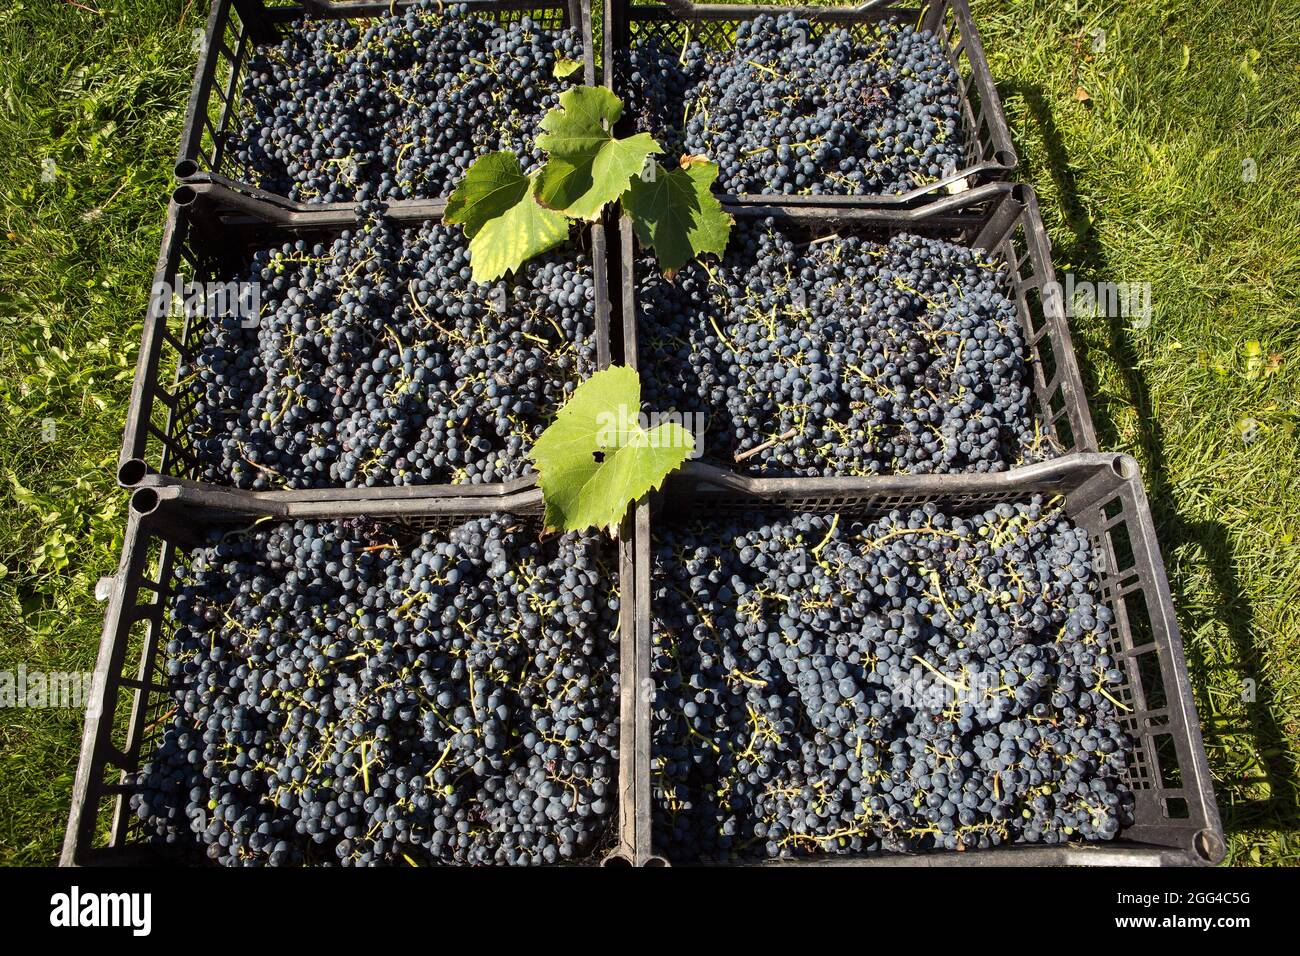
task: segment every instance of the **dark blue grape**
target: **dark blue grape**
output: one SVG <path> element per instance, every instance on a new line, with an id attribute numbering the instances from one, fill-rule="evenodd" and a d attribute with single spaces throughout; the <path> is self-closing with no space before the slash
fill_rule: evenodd
<path id="1" fill-rule="evenodd" d="M 179 561 L 164 668 L 171 706 L 161 719 L 160 739 L 139 770 L 130 806 L 151 841 L 226 865 L 552 863 L 578 859 L 598 849 L 609 831 L 618 771 L 617 594 L 612 586 L 610 546 L 600 537 L 568 534 L 539 543 L 536 528 L 510 515 L 465 519 L 446 533 L 415 533 L 369 521 L 289 522 L 214 534 Z"/>
<path id="2" fill-rule="evenodd" d="M 653 553 L 654 679 L 652 750 L 655 844 L 675 860 L 974 849 L 1007 844 L 1111 839 L 1132 822 L 1133 796 L 1125 782 L 1132 747 L 1116 692 L 1124 677 L 1111 652 L 1111 611 L 1101 601 L 1089 536 L 1036 498 L 964 517 L 942 513 L 933 505 L 867 522 L 844 515 L 745 515 L 696 525 L 658 525 Z"/>
<path id="3" fill-rule="evenodd" d="M 671 43 L 659 36 L 635 40 L 619 62 L 620 89 L 627 101 L 627 114 L 638 129 L 654 134 L 669 153 L 704 154 L 720 165 L 717 188 L 726 193 L 841 195 L 896 194 L 933 182 L 965 165 L 967 134 L 962 122 L 958 78 L 938 35 L 890 20 L 860 27 L 855 34 L 839 27 L 822 31 L 811 21 L 786 13 L 740 21 L 732 48 L 713 50 L 694 39 Z"/>
<path id="4" fill-rule="evenodd" d="M 646 403 L 656 411 L 704 414 L 704 453 L 721 464 L 763 475 L 817 476 L 1001 471 L 1017 464 L 1053 458 L 1059 451 L 1038 417 L 1022 335 L 1005 272 L 982 252 L 937 239 L 900 233 L 881 244 L 857 235 L 831 236 L 811 243 L 799 229 L 770 220 L 740 220 L 720 265 L 689 264 L 667 281 L 647 256 L 637 264 L 638 327 Z"/>
<path id="5" fill-rule="evenodd" d="M 520 155 L 529 171 L 543 158 L 532 146 L 537 125 L 565 88 L 582 82 L 581 70 L 561 79 L 553 72 L 559 59 L 582 61 L 582 39 L 577 29 L 545 30 L 527 17 L 503 25 L 470 13 L 466 5 L 445 5 L 435 0 L 419 0 L 400 12 L 365 20 L 303 19 L 292 24 L 279 44 L 254 50 L 243 81 L 243 97 L 232 128 L 230 150 L 236 169 L 253 184 L 304 202 L 349 202 L 355 200 L 438 199 L 448 195 L 475 159 L 492 150 L 510 150 Z"/>
<path id="6" fill-rule="evenodd" d="M 254 490 L 498 482 L 519 477 L 531 468 L 526 452 L 576 386 L 596 369 L 595 296 L 591 260 L 574 244 L 529 261 L 514 277 L 485 285 L 471 281 L 467 245 L 460 228 L 434 221 L 406 230 L 363 203 L 358 225 L 327 244 L 299 240 L 255 253 L 244 277 L 262 288 L 262 317 L 249 329 L 235 315 L 215 317 L 200 329 L 194 358 L 180 370 L 195 404 L 184 430 L 200 479 Z"/>

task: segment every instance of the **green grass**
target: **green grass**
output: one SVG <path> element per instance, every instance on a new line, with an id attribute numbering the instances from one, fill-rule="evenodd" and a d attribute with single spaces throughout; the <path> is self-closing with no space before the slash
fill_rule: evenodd
<path id="1" fill-rule="evenodd" d="M 171 171 L 193 70 L 192 31 L 206 14 L 205 3 L 168 0 L 84 0 L 97 14 L 54 0 L 14 0 L 0 11 L 0 309 L 0 670 L 89 671 L 94 667 L 103 610 L 92 595 L 98 578 L 115 570 L 126 505 L 114 479 L 117 450 L 169 191 Z M 57 859 L 79 747 L 82 715 L 66 710 L 2 709 L 0 718 L 0 862 L 39 864 Z M 42 182 L 43 162 L 51 158 L 57 170 L 53 182 Z"/>
<path id="2" fill-rule="evenodd" d="M 1300 863 L 1300 767 L 1300 499 L 1296 431 L 1300 382 L 1296 289 L 1300 286 L 1300 7 L 1295 3 L 1152 0 L 1140 4 L 1013 0 L 974 0 L 973 7 L 1023 160 L 1021 178 L 1037 187 L 1059 269 L 1084 279 L 1152 282 L 1153 324 L 1143 331 L 1122 320 L 1077 318 L 1072 324 L 1103 448 L 1129 451 L 1141 459 L 1163 546 L 1234 863 Z M 77 671 L 93 667 L 102 610 L 92 597 L 95 580 L 114 569 L 126 510 L 112 473 L 193 65 L 192 32 L 206 14 L 202 0 L 83 0 L 96 14 L 56 0 L 22 0 L 0 8 L 0 192 L 5 220 L 0 255 L 0 670 Z M 0 710 L 0 863 L 49 863 L 57 857 L 78 749 L 81 715 L 55 710 Z M 1239 422 L 1250 417 L 1261 425 L 1256 441 L 1243 442 Z M 40 182 L 46 157 L 59 168 L 53 184 Z M 1242 161 L 1253 158 L 1259 178 L 1243 183 Z M 1106 31 L 1105 52 L 1093 52 L 1093 28 Z M 1245 680 L 1254 680 L 1255 701 L 1242 701 Z"/>
<path id="3" fill-rule="evenodd" d="M 1129 451 L 1141 461 L 1170 579 L 1233 863 L 1300 864 L 1297 754 L 1300 750 L 1300 470 L 1297 465 L 1300 380 L 1296 291 L 1300 284 L 1300 5 L 1293 3 L 1158 0 L 1136 4 L 1083 3 L 1074 15 L 1068 2 L 977 2 L 972 4 L 1023 162 L 1022 178 L 1037 188 L 1058 268 L 1086 279 L 1152 283 L 1152 326 L 1141 331 L 1126 320 L 1076 319 L 1071 323 L 1103 449 Z M 1241 420 L 1254 418 L 1261 430 L 1251 444 L 1242 438 Z M 1243 160 L 1254 160 L 1257 181 L 1243 182 Z M 1105 51 L 1094 53 L 1094 29 L 1105 30 Z M 1255 702 L 1242 701 L 1247 679 L 1254 681 Z"/>

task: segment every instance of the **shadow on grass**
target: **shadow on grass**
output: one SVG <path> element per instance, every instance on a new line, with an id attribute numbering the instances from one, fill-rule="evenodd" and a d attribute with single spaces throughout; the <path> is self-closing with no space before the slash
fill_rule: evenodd
<path id="1" fill-rule="evenodd" d="M 1137 438 L 1147 463 L 1143 476 L 1165 552 L 1186 544 L 1198 547 L 1212 576 L 1218 604 L 1213 612 L 1199 611 L 1177 601 L 1179 617 L 1188 625 L 1184 632 L 1196 631 L 1212 613 L 1229 634 L 1240 660 L 1255 662 L 1262 658 L 1259 640 L 1251 631 L 1252 608 L 1241 587 L 1235 567 L 1233 544 L 1223 523 L 1188 519 L 1179 510 L 1177 497 L 1169 479 L 1165 442 L 1139 362 L 1130 327 L 1123 316 L 1108 317 L 1108 352 L 1117 362 L 1127 395 L 1137 417 Z M 1233 780 L 1233 788 L 1267 784 L 1268 798 L 1219 804 L 1227 833 L 1254 828 L 1300 831 L 1300 787 L 1291 775 L 1285 737 L 1275 719 L 1272 707 L 1277 692 L 1266 677 L 1257 673 L 1256 703 L 1246 704 L 1247 727 L 1228 727 L 1221 718 L 1201 722 L 1206 740 L 1227 747 L 1231 736 L 1242 731 L 1250 732 L 1263 769 L 1262 777 Z M 1046 157 L 1047 170 L 1058 191 L 1069 230 L 1069 239 L 1058 248 L 1081 273 L 1080 280 L 1121 282 L 1125 277 L 1113 274 L 1092 218 L 1083 205 L 1051 104 L 1036 84 L 1006 84 L 1008 93 L 1021 96 L 1041 137 Z M 1114 418 L 1098 386 L 1096 371 L 1085 349 L 1080 349 L 1079 362 L 1086 393 L 1090 398 L 1100 445 L 1104 450 L 1120 444 Z M 1204 683 L 1193 680 L 1200 715 L 1217 714 Z M 1210 668 L 1203 663 L 1195 669 L 1203 674 Z"/>

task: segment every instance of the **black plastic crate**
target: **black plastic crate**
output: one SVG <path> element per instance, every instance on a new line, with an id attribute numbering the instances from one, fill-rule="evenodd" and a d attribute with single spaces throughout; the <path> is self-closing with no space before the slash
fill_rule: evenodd
<path id="1" fill-rule="evenodd" d="M 263 520 L 330 520 L 363 517 L 382 521 L 388 527 L 413 531 L 448 527 L 474 516 L 503 511 L 540 527 L 543 500 L 535 488 L 492 500 L 428 494 L 424 497 L 397 497 L 382 491 L 363 501 L 269 502 L 249 492 L 172 486 L 138 488 L 132 495 L 122 558 L 108 589 L 107 606 L 60 865 L 145 865 L 171 862 L 169 857 L 148 841 L 129 805 L 135 773 L 157 744 L 171 699 L 159 663 L 170 634 L 168 602 L 173 593 L 176 551 L 201 543 L 211 527 L 242 528 Z M 583 863 L 630 866 L 636 858 L 634 765 L 633 641 L 619 637 L 619 745 L 618 810 L 599 849 Z M 633 635 L 632 544 L 629 521 L 613 546 L 620 602 L 618 633 Z"/>
<path id="2" fill-rule="evenodd" d="M 828 206 L 902 208 L 923 203 L 944 194 L 1007 179 L 1019 163 L 1004 111 L 966 0 L 926 0 L 912 5 L 888 0 L 870 0 L 856 5 L 820 6 L 757 4 L 694 3 L 689 0 L 665 0 L 661 3 L 632 0 L 605 0 L 604 56 L 606 75 L 618 94 L 626 81 L 619 75 L 618 56 L 633 40 L 653 37 L 677 49 L 689 38 L 717 50 L 732 46 L 737 24 L 761 15 L 793 13 L 810 21 L 814 37 L 831 28 L 844 28 L 861 38 L 879 22 L 894 19 L 931 30 L 939 37 L 958 76 L 963 122 L 968 138 L 963 165 L 935 181 L 898 194 L 849 195 L 719 194 L 721 201 L 733 205 L 781 203 L 818 207 Z"/>
<path id="3" fill-rule="evenodd" d="M 234 117 L 242 100 L 243 71 L 255 46 L 278 42 L 286 26 L 306 16 L 316 19 L 364 19 L 382 16 L 410 7 L 412 0 L 304 0 L 283 4 L 270 0 L 213 0 L 197 65 L 174 175 L 185 183 L 217 182 L 261 198 L 273 199 L 295 209 L 351 209 L 353 202 L 299 203 L 253 185 L 247 172 L 227 150 Z M 470 13 L 505 24 L 527 16 L 541 28 L 554 30 L 579 25 L 584 38 L 583 76 L 587 85 L 595 85 L 596 71 L 589 0 L 456 0 L 470 8 Z M 401 200 L 390 203 L 395 210 L 405 205 L 422 203 L 426 200 Z"/>
<path id="4" fill-rule="evenodd" d="M 964 246 L 986 250 L 994 262 L 1004 265 L 1026 348 L 1036 414 L 1048 443 L 1057 454 L 1097 451 L 1097 442 L 1071 339 L 1063 298 L 1055 281 L 1049 242 L 1033 190 L 1021 185 L 993 184 L 912 209 L 836 209 L 775 205 L 730 206 L 733 215 L 749 219 L 773 218 L 779 223 L 806 230 L 809 238 L 828 234 L 857 235 L 880 240 L 904 232 L 943 239 Z M 634 367 L 638 366 L 638 316 L 640 307 L 635 293 L 636 241 L 631 221 L 625 217 L 620 224 L 618 251 L 625 360 Z M 788 480 L 735 474 L 733 478 L 760 493 L 767 483 Z M 704 477 L 700 462 L 687 461 L 685 474 Z"/>
<path id="5" fill-rule="evenodd" d="M 225 281 L 246 263 L 253 250 L 299 238 L 326 241 L 356 223 L 355 208 L 299 210 L 285 204 L 246 195 L 219 184 L 197 183 L 178 187 L 170 203 L 154 282 L 171 284 L 178 275 L 183 283 Z M 194 398 L 177 378 L 182 364 L 191 360 L 202 335 L 203 316 L 193 318 L 153 295 L 146 316 L 118 467 L 118 481 L 122 486 L 195 481 L 199 470 L 185 433 L 194 411 Z M 590 257 L 593 276 L 597 367 L 610 363 L 608 271 L 604 225 L 595 222 L 578 233 Z M 508 482 L 394 487 L 393 495 L 422 495 L 421 489 L 445 487 L 447 495 L 499 497 L 534 485 L 535 477 L 526 475 Z M 360 500 L 373 496 L 374 488 L 255 491 L 251 493 L 269 500 Z M 387 216 L 405 225 L 442 218 L 442 202 L 422 201 L 390 206 Z"/>
<path id="6" fill-rule="evenodd" d="M 971 476 L 878 477 L 869 479 L 805 479 L 767 482 L 760 491 L 719 469 L 712 469 L 709 484 L 670 477 L 662 492 L 639 505 L 636 513 L 637 685 L 652 689 L 652 535 L 660 522 L 707 521 L 726 515 L 799 512 L 838 513 L 866 519 L 932 502 L 947 513 L 982 511 L 998 503 L 1024 501 L 1036 494 L 1063 497 L 1066 516 L 1087 532 L 1100 559 L 1101 601 L 1114 613 L 1110 649 L 1126 679 L 1114 695 L 1127 707 L 1121 721 L 1135 746 L 1125 782 L 1135 794 L 1134 822 L 1109 843 L 1008 846 L 985 850 L 843 856 L 767 862 L 760 865 L 1192 865 L 1217 863 L 1225 854 L 1225 843 L 1176 617 L 1149 507 L 1136 460 L 1123 454 L 1080 454 L 1007 473 Z M 637 754 L 640 808 L 650 808 L 651 693 L 638 695 L 637 736 L 644 751 Z M 653 851 L 649 820 L 638 820 L 641 858 L 663 865 L 667 862 Z"/>

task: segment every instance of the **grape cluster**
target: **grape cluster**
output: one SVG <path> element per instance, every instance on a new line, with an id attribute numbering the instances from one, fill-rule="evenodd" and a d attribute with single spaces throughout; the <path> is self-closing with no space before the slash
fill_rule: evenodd
<path id="1" fill-rule="evenodd" d="M 581 70 L 559 78 L 555 68 L 562 60 L 581 61 L 584 47 L 578 30 L 544 30 L 527 17 L 503 25 L 471 14 L 466 6 L 421 0 L 399 12 L 367 20 L 305 19 L 294 23 L 278 45 L 257 49 L 249 60 L 243 86 L 243 98 L 232 129 L 230 153 L 253 184 L 300 201 L 315 202 L 446 197 L 475 159 L 492 150 L 510 150 L 535 167 L 543 158 L 531 146 L 538 122 L 568 86 L 582 83 Z"/>
<path id="2" fill-rule="evenodd" d="M 655 134 L 670 154 L 706 155 L 721 167 L 716 187 L 727 193 L 856 195 L 900 193 L 934 181 L 964 165 L 967 142 L 961 116 L 958 75 L 946 56 L 940 36 L 889 20 L 862 28 L 872 33 L 860 39 L 841 27 L 817 35 L 811 22 L 788 13 L 742 21 L 736 28 L 734 47 L 718 51 L 690 39 L 679 47 L 653 37 L 635 41 L 620 63 L 621 91 L 627 99 L 627 113 L 639 130 Z"/>
<path id="3" fill-rule="evenodd" d="M 646 257 L 638 265 L 639 338 L 647 404 L 656 411 L 706 413 L 705 450 L 710 457 L 757 474 L 811 476 L 999 471 L 1059 453 L 1037 417 L 1022 335 L 1004 271 L 981 252 L 935 239 L 902 233 L 881 244 L 855 235 L 808 241 L 796 230 L 767 220 L 738 222 L 721 265 L 690 264 L 669 282 Z"/>
<path id="4" fill-rule="evenodd" d="M 607 838 L 616 809 L 618 688 L 616 632 L 618 597 L 610 581 L 608 545 L 595 537 L 570 534 L 544 542 L 518 518 L 496 515 L 466 520 L 446 533 L 414 534 L 357 518 L 335 523 L 290 522 L 215 533 L 181 560 L 163 669 L 172 702 L 157 749 L 141 767 L 130 807 L 151 839 L 180 853 L 196 851 L 221 864 L 554 863 L 588 855 Z"/>
<path id="5" fill-rule="evenodd" d="M 1131 822 L 1133 796 L 1124 782 L 1131 743 L 1121 726 L 1120 663 L 1109 650 L 1110 609 L 1101 603 L 1089 538 L 1048 503 L 1036 498 L 967 517 L 945 515 L 932 505 L 867 523 L 844 515 L 749 515 L 704 527 L 661 526 L 654 551 L 654 828 L 656 845 L 678 860 L 945 849 L 959 851 L 1008 844 L 1110 839 Z"/>
<path id="6" fill-rule="evenodd" d="M 261 285 L 262 319 L 249 329 L 236 314 L 216 316 L 204 328 L 192 361 L 180 369 L 196 404 L 185 431 L 200 479 L 252 489 L 376 486 L 505 481 L 528 470 L 527 451 L 577 384 L 597 369 L 594 290 L 590 258 L 572 244 L 529 262 L 513 280 L 484 285 L 471 281 L 467 245 L 460 229 L 436 221 L 405 230 L 366 204 L 356 226 L 328 244 L 299 240 L 254 254 L 245 278 Z"/>

